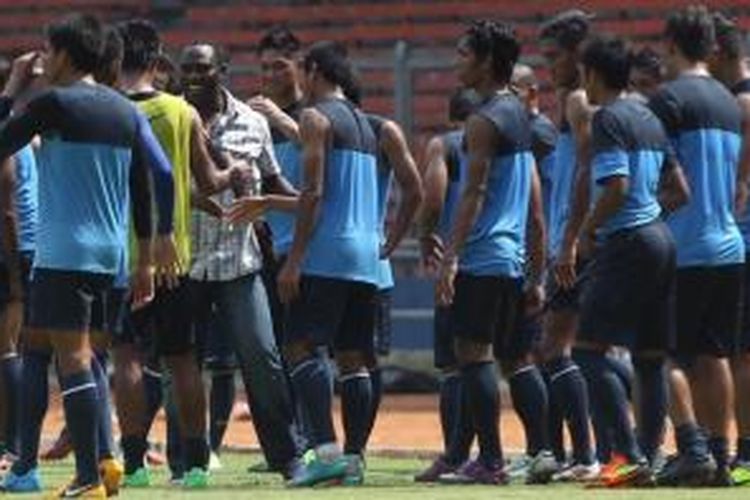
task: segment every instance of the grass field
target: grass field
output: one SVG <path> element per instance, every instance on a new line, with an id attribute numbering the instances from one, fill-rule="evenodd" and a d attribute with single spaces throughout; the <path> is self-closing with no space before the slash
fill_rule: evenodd
<path id="1" fill-rule="evenodd" d="M 246 472 L 248 466 L 257 463 L 260 459 L 259 455 L 241 454 L 226 454 L 221 457 L 225 467 L 214 474 L 211 489 L 200 492 L 187 492 L 168 485 L 166 468 L 156 469 L 154 486 L 147 490 L 127 490 L 121 492 L 120 498 L 149 500 L 192 497 L 216 500 L 247 498 L 262 500 L 302 499 L 306 500 L 325 499 L 342 499 L 391 500 L 404 498 L 446 500 L 477 500 L 505 498 L 543 500 L 553 495 L 557 498 L 609 499 L 655 499 L 694 500 L 735 499 L 750 498 L 750 488 L 717 490 L 703 489 L 635 490 L 608 491 L 600 490 L 585 490 L 580 487 L 571 485 L 533 486 L 514 485 L 503 487 L 422 486 L 412 482 L 413 473 L 426 465 L 424 461 L 413 459 L 371 458 L 368 464 L 367 485 L 355 488 L 321 488 L 310 490 L 290 490 L 285 488 L 279 478 L 273 475 L 251 475 Z M 43 477 L 46 485 L 50 488 L 60 485 L 69 479 L 72 472 L 72 462 L 43 465 Z"/>

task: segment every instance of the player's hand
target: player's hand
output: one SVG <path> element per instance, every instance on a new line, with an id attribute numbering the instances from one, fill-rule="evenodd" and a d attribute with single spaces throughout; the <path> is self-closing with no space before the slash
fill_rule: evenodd
<path id="1" fill-rule="evenodd" d="M 744 216 L 747 210 L 748 199 L 750 196 L 750 187 L 744 182 L 737 182 L 735 197 L 735 214 L 738 219 Z"/>
<path id="2" fill-rule="evenodd" d="M 157 288 L 165 287 L 168 289 L 175 289 L 179 284 L 179 278 L 184 273 L 181 265 L 173 236 L 172 234 L 158 236 L 155 241 L 154 250 L 155 276 L 155 284 Z"/>
<path id="3" fill-rule="evenodd" d="M 230 173 L 230 184 L 235 196 L 239 198 L 250 194 L 250 186 L 252 186 L 254 170 L 252 166 L 245 161 L 235 162 L 231 168 Z"/>
<path id="4" fill-rule="evenodd" d="M 525 312 L 526 316 L 533 316 L 541 312 L 544 306 L 545 298 L 545 293 L 543 285 L 531 285 L 525 288 Z"/>
<path id="5" fill-rule="evenodd" d="M 247 101 L 248 106 L 255 111 L 265 116 L 271 126 L 273 126 L 283 117 L 284 113 L 280 107 L 270 99 L 262 95 L 258 95 L 253 97 Z"/>
<path id="6" fill-rule="evenodd" d="M 301 271 L 298 265 L 287 261 L 280 270 L 277 280 L 278 280 L 278 289 L 279 297 L 282 303 L 292 303 L 298 296 L 301 277 Z"/>
<path id="7" fill-rule="evenodd" d="M 2 318 L 2 334 L 9 339 L 18 339 L 24 323 L 24 303 L 21 297 L 12 296 L 5 308 Z"/>
<path id="8" fill-rule="evenodd" d="M 139 264 L 131 275 L 131 306 L 133 310 L 140 309 L 152 301 L 155 294 L 153 274 L 153 270 L 151 266 Z"/>
<path id="9" fill-rule="evenodd" d="M 251 223 L 262 217 L 268 209 L 268 198 L 264 196 L 248 196 L 237 200 L 230 206 L 227 212 L 227 220 L 231 223 Z"/>
<path id="10" fill-rule="evenodd" d="M 444 244 L 439 236 L 433 233 L 422 236 L 419 241 L 420 243 L 421 263 L 425 273 L 429 276 L 436 276 L 439 270 L 444 254 Z"/>
<path id="11" fill-rule="evenodd" d="M 204 196 L 192 196 L 193 207 L 219 219 L 223 219 L 225 216 L 225 211 L 224 207 L 212 198 Z"/>
<path id="12" fill-rule="evenodd" d="M 38 66 L 41 56 L 39 52 L 34 51 L 21 55 L 13 61 L 10 74 L 6 83 L 3 93 L 8 96 L 12 97 L 16 97 L 30 87 L 32 81 L 39 76 Z"/>
<path id="13" fill-rule="evenodd" d="M 449 306 L 453 301 L 455 293 L 455 280 L 458 270 L 458 263 L 455 257 L 448 256 L 442 260 L 436 285 L 436 300 L 439 306 Z"/>
<path id="14" fill-rule="evenodd" d="M 578 247 L 578 242 L 574 241 L 572 244 L 564 245 L 559 254 L 554 267 L 554 273 L 557 284 L 562 288 L 566 290 L 572 289 L 575 285 L 576 279 L 576 266 Z"/>

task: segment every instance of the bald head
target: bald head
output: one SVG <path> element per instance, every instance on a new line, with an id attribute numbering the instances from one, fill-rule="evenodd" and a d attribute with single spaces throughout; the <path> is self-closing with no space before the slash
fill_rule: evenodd
<path id="1" fill-rule="evenodd" d="M 525 104 L 529 111 L 536 112 L 538 107 L 538 81 L 532 67 L 524 64 L 515 64 L 511 80 L 511 85 L 518 96 Z"/>

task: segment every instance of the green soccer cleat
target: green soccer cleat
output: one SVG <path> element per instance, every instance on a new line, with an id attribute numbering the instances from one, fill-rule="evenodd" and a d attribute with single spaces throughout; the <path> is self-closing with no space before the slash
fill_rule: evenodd
<path id="1" fill-rule="evenodd" d="M 346 473 L 341 482 L 342 485 L 347 486 L 358 486 L 364 484 L 364 472 L 365 466 L 363 458 L 359 455 L 345 455 L 344 458 L 347 462 L 347 468 Z"/>
<path id="2" fill-rule="evenodd" d="M 124 488 L 148 488 L 151 484 L 150 472 L 148 468 L 144 467 L 140 467 L 134 472 L 130 474 L 125 474 L 124 478 L 122 483 Z"/>
<path id="3" fill-rule="evenodd" d="M 346 457 L 341 456 L 337 458 L 329 459 L 322 459 L 316 455 L 314 460 L 304 464 L 292 478 L 288 483 L 288 487 L 310 487 L 321 483 L 342 481 L 346 475 L 349 467 L 349 462 Z"/>
<path id="4" fill-rule="evenodd" d="M 207 470 L 197 467 L 195 467 L 186 473 L 183 479 L 183 488 L 188 489 L 204 489 L 208 487 L 209 483 L 209 473 Z"/>
<path id="5" fill-rule="evenodd" d="M 740 462 L 735 466 L 731 472 L 731 479 L 734 486 L 750 486 L 750 462 Z"/>

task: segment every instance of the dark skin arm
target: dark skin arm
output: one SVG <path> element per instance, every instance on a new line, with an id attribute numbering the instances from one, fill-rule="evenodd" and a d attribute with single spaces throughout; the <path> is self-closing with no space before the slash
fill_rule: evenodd
<path id="1" fill-rule="evenodd" d="M 389 229 L 382 252 L 383 259 L 389 257 L 406 234 L 415 218 L 424 197 L 422 186 L 416 164 L 400 127 L 393 122 L 388 121 L 383 125 L 381 145 L 393 169 L 396 180 L 401 189 L 402 196 L 394 224 Z"/>
<path id="2" fill-rule="evenodd" d="M 585 219 L 583 227 L 583 237 L 586 238 L 586 244 L 593 248 L 597 231 L 603 224 L 620 210 L 626 199 L 629 188 L 629 177 L 622 175 L 607 178 L 604 182 L 602 192 L 595 205 Z"/>
<path id="3" fill-rule="evenodd" d="M 584 92 L 580 90 L 571 93 L 566 100 L 566 115 L 573 130 L 576 146 L 577 170 L 571 212 L 565 228 L 562 246 L 555 265 L 555 276 L 559 285 L 566 289 L 572 288 L 576 281 L 576 263 L 578 251 L 578 238 L 581 232 L 589 206 L 590 198 L 589 189 L 590 185 L 591 135 L 591 122 L 594 110 L 589 104 Z"/>
<path id="4" fill-rule="evenodd" d="M 742 145 L 738 168 L 738 175 L 735 202 L 735 214 L 739 217 L 743 216 L 747 209 L 747 204 L 750 193 L 750 162 L 750 95 L 745 94 L 738 96 L 738 103 L 740 107 L 742 115 L 742 135 L 743 133 Z"/>
<path id="5" fill-rule="evenodd" d="M 224 191 L 230 186 L 233 169 L 219 170 L 209 150 L 208 144 L 209 140 L 200 117 L 197 112 L 194 112 L 191 127 L 191 159 L 190 163 L 192 175 L 194 179 L 199 192 L 203 195 L 209 195 Z"/>
<path id="6" fill-rule="evenodd" d="M 448 185 L 448 166 L 445 159 L 445 148 L 441 137 L 434 137 L 428 143 L 422 168 L 423 184 L 425 195 L 420 214 L 419 224 L 420 228 L 420 243 L 422 258 L 422 263 L 426 270 L 435 272 L 443 256 L 443 243 L 436 233 L 436 229 L 443 209 Z"/>
<path id="7" fill-rule="evenodd" d="M 664 212 L 668 214 L 676 210 L 688 202 L 690 198 L 690 188 L 686 177 L 682 169 L 679 165 L 675 164 L 669 168 L 665 168 L 661 176 L 659 188 L 659 202 Z"/>
<path id="8" fill-rule="evenodd" d="M 301 273 L 301 266 L 311 237 L 316 226 L 323 197 L 323 187 L 326 151 L 330 130 L 330 123 L 322 114 L 313 109 L 305 109 L 300 116 L 300 134 L 302 145 L 302 155 L 303 177 L 293 241 L 287 260 L 278 277 L 279 294 L 282 302 L 289 302 L 295 299 L 299 292 L 299 285 Z"/>
<path id="9" fill-rule="evenodd" d="M 20 252 L 18 246 L 18 237 L 19 233 L 17 213 L 15 203 L 16 181 L 16 166 L 15 161 L 11 156 L 3 162 L 0 174 L 0 205 L 2 210 L 3 224 L 3 233 L 2 238 L 3 252 L 7 262 L 15 264 L 8 266 L 10 293 L 11 300 L 22 300 L 23 294 L 20 265 Z"/>
<path id="10" fill-rule="evenodd" d="M 496 132 L 494 126 L 485 118 L 475 115 L 468 120 L 466 127 L 466 136 L 469 156 L 467 178 L 465 186 L 459 202 L 456 218 L 445 256 L 442 262 L 436 289 L 436 299 L 440 305 L 448 305 L 452 303 L 455 291 L 454 282 L 458 267 L 458 257 L 481 211 L 485 198 L 492 159 L 496 149 Z"/>
<path id="11" fill-rule="evenodd" d="M 527 255 L 529 260 L 529 270 L 527 278 L 527 307 L 529 314 L 534 313 L 542 308 L 544 300 L 542 282 L 546 258 L 546 230 L 545 226 L 541 182 L 536 166 L 532 164 L 532 180 L 529 210 Z"/>

